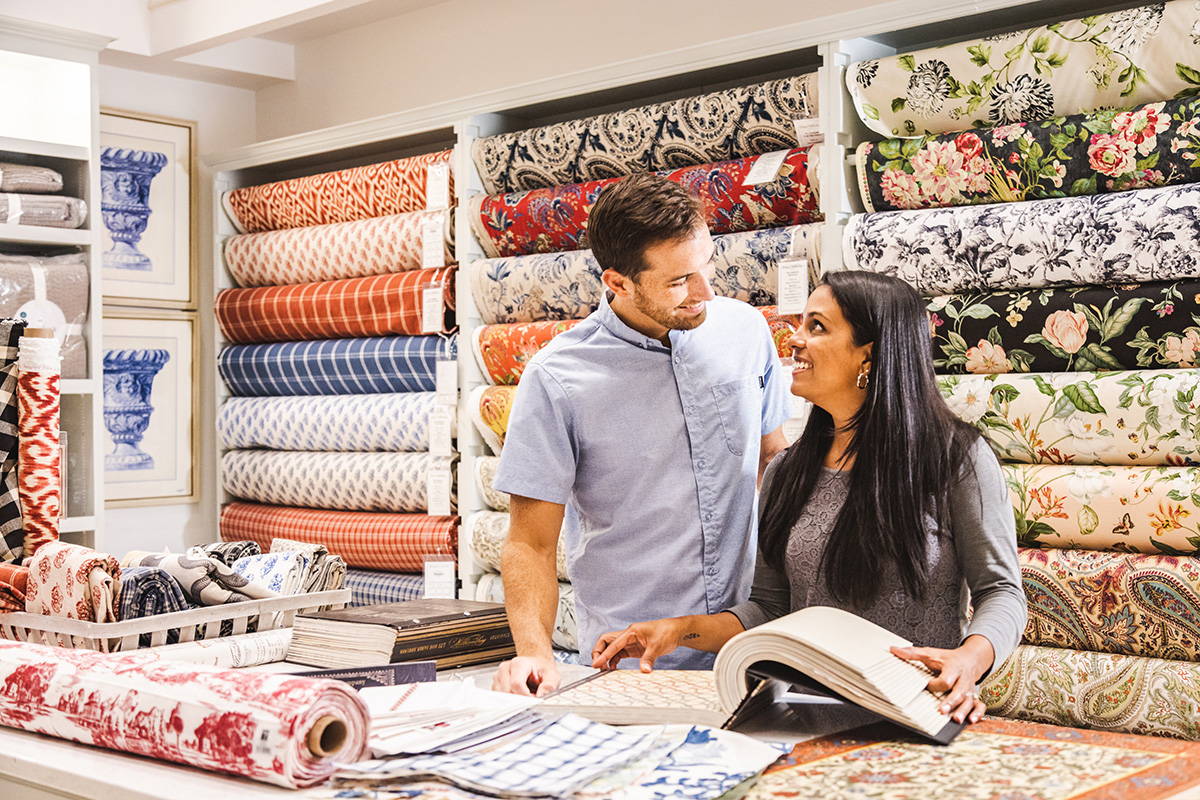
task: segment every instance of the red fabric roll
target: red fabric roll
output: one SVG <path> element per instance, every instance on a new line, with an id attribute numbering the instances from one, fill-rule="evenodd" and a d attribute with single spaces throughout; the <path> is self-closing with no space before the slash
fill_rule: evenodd
<path id="1" fill-rule="evenodd" d="M 55 339 L 23 336 L 19 346 L 17 391 L 18 407 L 18 493 L 21 506 L 24 533 L 23 554 L 27 560 L 44 544 L 57 540 L 61 505 L 60 394 L 59 345 Z"/>
<path id="2" fill-rule="evenodd" d="M 29 575 L 29 568 L 9 563 L 0 563 L 0 610 L 9 611 L 25 611 L 25 604 Z"/>

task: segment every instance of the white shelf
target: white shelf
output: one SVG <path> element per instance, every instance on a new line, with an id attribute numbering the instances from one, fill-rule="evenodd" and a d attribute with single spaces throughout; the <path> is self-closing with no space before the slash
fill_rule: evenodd
<path id="1" fill-rule="evenodd" d="M 0 224 L 0 241 L 40 245 L 63 246 L 87 246 L 93 244 L 93 232 L 89 229 L 70 229 L 31 225 L 11 224 Z"/>
<path id="2" fill-rule="evenodd" d="M 84 516 L 68 517 L 60 519 L 59 524 L 59 529 L 60 533 L 75 533 L 87 531 L 94 531 L 97 527 L 96 522 L 96 518 L 93 514 L 92 516 Z"/>
<path id="3" fill-rule="evenodd" d="M 83 161 L 89 160 L 90 156 L 87 148 L 69 145 L 36 141 L 0 136 L 0 152 L 7 153 L 21 153 L 33 156 L 78 160 Z"/>
<path id="4" fill-rule="evenodd" d="M 64 395 L 70 395 L 93 394 L 98 391 L 97 382 L 92 379 L 62 379 L 60 383 L 60 392 Z"/>

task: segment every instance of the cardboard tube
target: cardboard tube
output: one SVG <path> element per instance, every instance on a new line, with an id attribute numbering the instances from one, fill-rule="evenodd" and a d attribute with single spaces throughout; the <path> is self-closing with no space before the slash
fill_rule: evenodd
<path id="1" fill-rule="evenodd" d="M 306 745 L 313 756 L 319 758 L 329 757 L 337 753 L 344 747 L 348 734 L 346 724 L 341 720 L 332 716 L 322 716 L 316 721 L 306 737 Z"/>

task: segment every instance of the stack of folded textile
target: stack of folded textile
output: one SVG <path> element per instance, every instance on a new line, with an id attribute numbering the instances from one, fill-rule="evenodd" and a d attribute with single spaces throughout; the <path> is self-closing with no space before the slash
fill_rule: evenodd
<path id="1" fill-rule="evenodd" d="M 1192 32 L 1200 17 L 1194 2 L 1175 1 L 851 65 L 846 80 L 867 126 L 883 134 L 922 135 L 863 143 L 857 153 L 859 185 L 869 213 L 852 218 L 844 237 L 846 266 L 900 276 L 930 298 L 935 360 L 946 401 L 962 418 L 976 425 L 1000 455 L 1012 496 L 1030 616 L 1023 646 L 986 681 L 983 695 L 994 713 L 1061 724 L 1200 739 L 1196 718 L 1200 692 L 1200 361 L 1200 172 L 1194 159 L 1200 140 L 1200 99 L 1186 96 L 1192 71 L 1176 65 L 1200 62 L 1200 47 Z"/>
<path id="2" fill-rule="evenodd" d="M 82 199 L 54 194 L 63 190 L 63 175 L 52 168 L 36 165 L 0 162 L 0 223 L 66 228 L 78 228 L 84 224 L 87 214 L 87 205 Z"/>
<path id="3" fill-rule="evenodd" d="M 279 538 L 323 548 L 351 567 L 341 572 L 357 603 L 409 600 L 422 594 L 421 564 L 425 555 L 455 555 L 458 520 L 449 501 L 426 497 L 429 474 L 450 472 L 450 457 L 431 455 L 430 416 L 434 412 L 436 362 L 455 360 L 453 209 L 440 206 L 451 201 L 450 150 L 395 161 L 234 190 L 222 199 L 240 233 L 225 243 L 225 263 L 238 288 L 221 291 L 214 304 L 219 325 L 229 344 L 220 355 L 220 372 L 233 395 L 221 409 L 218 422 L 224 490 L 235 499 L 221 510 L 220 534 L 222 541 L 250 540 L 275 553 Z"/>

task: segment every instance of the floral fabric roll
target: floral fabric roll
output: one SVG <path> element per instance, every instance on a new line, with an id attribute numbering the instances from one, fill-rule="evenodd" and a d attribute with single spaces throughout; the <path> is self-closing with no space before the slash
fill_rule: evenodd
<path id="1" fill-rule="evenodd" d="M 272 540 L 269 551 L 274 554 L 296 552 L 304 554 L 310 562 L 308 570 L 303 580 L 300 591 L 308 593 L 340 589 L 345 585 L 347 565 L 340 556 L 330 554 L 327 547 L 323 544 L 303 542 L 277 537 Z"/>
<path id="2" fill-rule="evenodd" d="M 26 562 L 29 569 L 24 610 L 30 613 L 48 615 L 94 622 L 114 622 L 118 620 L 121 585 L 121 568 L 113 556 L 87 548 L 58 541 L 50 541 L 40 546 Z"/>
<path id="3" fill-rule="evenodd" d="M 311 566 L 311 556 L 305 552 L 293 550 L 291 551 L 275 551 L 245 557 L 234 563 L 233 570 L 248 580 L 264 586 L 280 595 L 293 595 L 302 592 Z"/>
<path id="4" fill-rule="evenodd" d="M 465 523 L 472 550 L 481 567 L 494 572 L 500 572 L 502 550 L 509 533 L 510 515 L 504 512 L 482 511 L 471 515 Z M 556 563 L 557 574 L 560 581 L 569 581 L 564 540 L 560 537 L 557 550 Z"/>
<path id="5" fill-rule="evenodd" d="M 126 620 L 141 618 L 185 610 L 191 607 L 178 581 L 165 570 L 155 567 L 133 566 L 122 569 L 120 575 L 120 588 L 119 619 Z"/>
<path id="6" fill-rule="evenodd" d="M 474 389 L 468 401 L 474 424 L 479 433 L 493 453 L 499 455 L 503 445 L 513 401 L 516 393 L 516 387 L 508 386 L 487 386 Z"/>
<path id="7" fill-rule="evenodd" d="M 494 489 L 494 479 L 499 466 L 499 457 L 493 456 L 477 456 L 474 462 L 475 466 L 476 487 L 479 495 L 491 510 L 505 512 L 509 511 L 510 501 L 509 494 Z"/>

